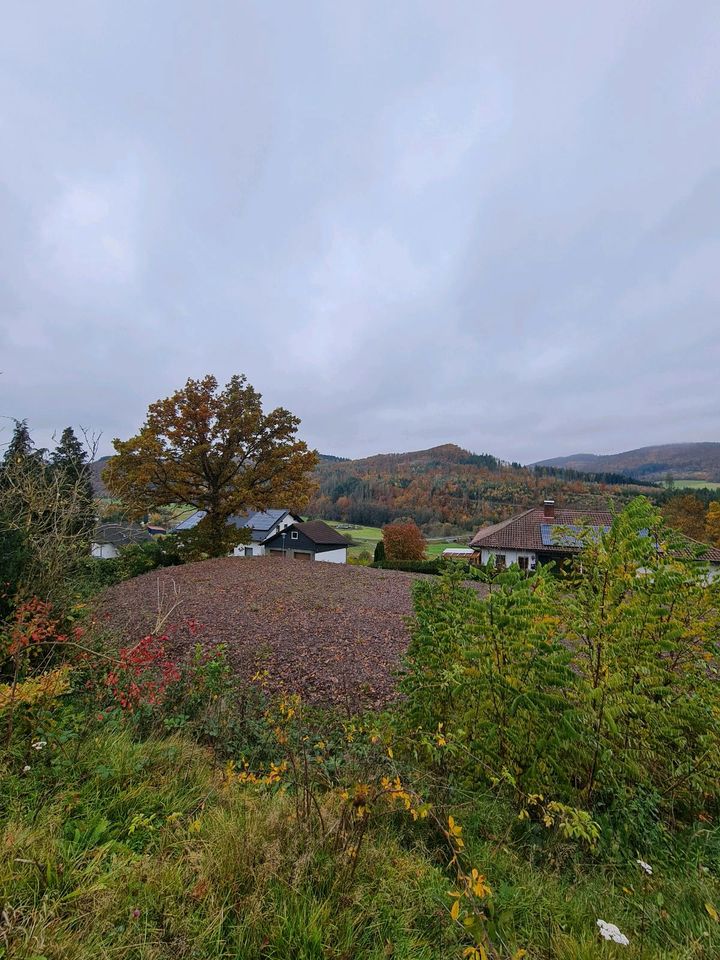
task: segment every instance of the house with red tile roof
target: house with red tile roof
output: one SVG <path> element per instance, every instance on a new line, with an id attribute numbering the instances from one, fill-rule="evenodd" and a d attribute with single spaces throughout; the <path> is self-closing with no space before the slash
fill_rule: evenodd
<path id="1" fill-rule="evenodd" d="M 596 531 L 598 536 L 607 531 L 613 522 L 613 514 L 607 511 L 586 511 L 573 508 L 557 509 L 554 500 L 545 500 L 542 507 L 529 509 L 497 524 L 481 528 L 470 542 L 470 547 L 480 555 L 479 562 L 485 564 L 493 557 L 496 567 L 505 567 L 516 563 L 522 570 L 533 571 L 538 563 L 561 562 L 578 553 L 582 546 L 581 532 L 590 529 Z M 720 549 L 704 546 L 686 538 L 688 545 L 687 553 L 683 552 L 687 559 L 696 559 L 710 565 L 711 577 L 720 576 Z M 698 557 L 694 548 L 702 547 L 704 552 Z"/>

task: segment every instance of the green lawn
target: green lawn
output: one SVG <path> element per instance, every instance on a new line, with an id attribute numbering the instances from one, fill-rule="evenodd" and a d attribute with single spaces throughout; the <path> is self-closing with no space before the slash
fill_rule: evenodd
<path id="1" fill-rule="evenodd" d="M 325 521 L 343 534 L 352 538 L 356 545 L 349 547 L 348 556 L 357 558 L 364 550 L 373 553 L 376 545 L 382 538 L 382 528 L 363 526 L 356 526 L 340 521 Z M 429 558 L 433 558 L 441 554 L 444 549 L 451 548 L 466 547 L 469 533 L 464 541 L 435 541 L 428 543 L 427 554 Z"/>
<path id="2" fill-rule="evenodd" d="M 720 489 L 720 482 L 688 479 L 677 479 L 673 481 L 674 488 L 701 489 L 705 488 L 710 489 Z"/>

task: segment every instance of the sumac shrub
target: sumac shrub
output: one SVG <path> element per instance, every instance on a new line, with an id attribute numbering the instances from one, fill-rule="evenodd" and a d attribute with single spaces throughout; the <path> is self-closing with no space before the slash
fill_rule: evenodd
<path id="1" fill-rule="evenodd" d="M 513 567 L 492 577 L 486 599 L 462 583 L 462 572 L 449 570 L 440 581 L 420 581 L 414 585 L 415 620 L 401 685 L 405 698 L 401 711 L 405 731 L 426 743 L 441 728 L 450 748 L 446 760 L 455 776 L 468 783 L 504 781 L 522 794 L 541 793 L 589 810 L 608 823 L 623 823 L 626 836 L 633 835 L 630 811 L 642 808 L 645 825 L 655 820 L 692 821 L 717 814 L 720 797 L 720 582 L 708 583 L 707 571 L 694 555 L 694 547 L 669 531 L 647 499 L 639 498 L 618 515 L 608 531 L 575 531 L 583 547 L 561 580 L 541 568 L 529 579 Z"/>

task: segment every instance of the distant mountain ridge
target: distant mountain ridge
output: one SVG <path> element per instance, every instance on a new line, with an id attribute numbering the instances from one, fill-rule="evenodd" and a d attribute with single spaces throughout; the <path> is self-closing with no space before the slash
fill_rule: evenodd
<path id="1" fill-rule="evenodd" d="M 692 442 L 649 446 L 614 454 L 603 455 L 584 453 L 538 461 L 535 465 L 557 467 L 595 473 L 623 473 L 635 478 L 656 481 L 669 477 L 720 482 L 720 442 Z"/>
<path id="2" fill-rule="evenodd" d="M 625 477 L 567 476 L 560 470 L 553 473 L 537 471 L 517 463 L 507 463 L 488 453 L 477 454 L 449 442 L 428 449 L 398 453 L 385 453 L 353 460 L 334 461 L 322 460 L 314 471 L 318 489 L 305 510 L 309 515 L 362 525 L 381 526 L 396 519 L 411 517 L 431 536 L 444 536 L 475 529 L 482 524 L 504 519 L 520 509 L 536 506 L 548 497 L 563 505 L 587 509 L 606 509 L 609 499 L 621 504 L 641 492 L 652 493 L 652 488 L 627 485 L 633 482 Z"/>

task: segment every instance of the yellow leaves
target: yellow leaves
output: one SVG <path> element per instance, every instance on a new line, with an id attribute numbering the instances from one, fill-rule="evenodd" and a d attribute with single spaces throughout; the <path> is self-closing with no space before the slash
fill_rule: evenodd
<path id="1" fill-rule="evenodd" d="M 436 745 L 439 747 L 443 747 L 447 746 L 447 740 L 443 732 L 444 723 L 438 723 L 437 731 L 435 735 Z"/>
<path id="2" fill-rule="evenodd" d="M 450 913 L 451 917 L 453 921 L 457 921 L 459 917 L 460 911 L 460 903 L 459 899 L 455 899 L 452 905 Z"/>
<path id="3" fill-rule="evenodd" d="M 261 773 L 255 773 L 249 769 L 247 761 L 243 762 L 242 770 L 236 770 L 235 761 L 230 761 L 226 764 L 224 774 L 227 787 L 234 783 L 246 785 L 259 785 L 270 786 L 281 781 L 288 768 L 288 761 L 283 761 L 278 764 L 271 762 L 269 771 L 265 774 Z"/>
<path id="4" fill-rule="evenodd" d="M 481 899 L 491 894 L 491 889 L 486 882 L 486 878 L 475 868 L 472 868 L 471 875 L 469 881 L 470 888 L 475 896 Z"/>
<path id="5" fill-rule="evenodd" d="M 529 820 L 529 814 L 527 810 L 528 809 L 523 808 L 518 815 L 518 820 L 522 821 Z"/>
<path id="6" fill-rule="evenodd" d="M 527 950 L 521 948 L 516 951 L 513 955 L 512 960 L 523 960 L 523 958 L 527 956 Z"/>
<path id="7" fill-rule="evenodd" d="M 200 819 L 194 819 L 189 825 L 188 829 L 190 833 L 199 833 L 202 825 Z"/>
<path id="8" fill-rule="evenodd" d="M 704 906 L 708 914 L 711 918 L 716 923 L 720 922 L 720 915 L 717 910 L 713 904 L 709 902 L 705 902 Z"/>
<path id="9" fill-rule="evenodd" d="M 464 846 L 464 842 L 462 838 L 462 826 L 456 823 L 453 817 L 449 815 L 448 820 L 448 830 L 445 832 L 448 837 L 455 845 L 458 849 L 462 849 Z"/>
<path id="10" fill-rule="evenodd" d="M 486 950 L 480 943 L 476 945 L 467 947 L 463 952 L 462 956 L 468 960 L 488 960 L 488 956 Z"/>
<path id="11" fill-rule="evenodd" d="M 32 705 L 46 699 L 57 698 L 70 690 L 70 667 L 65 665 L 57 669 L 24 681 L 16 685 L 14 691 L 11 684 L 0 684 L 0 711 L 9 708 L 12 703 L 19 704 Z"/>

